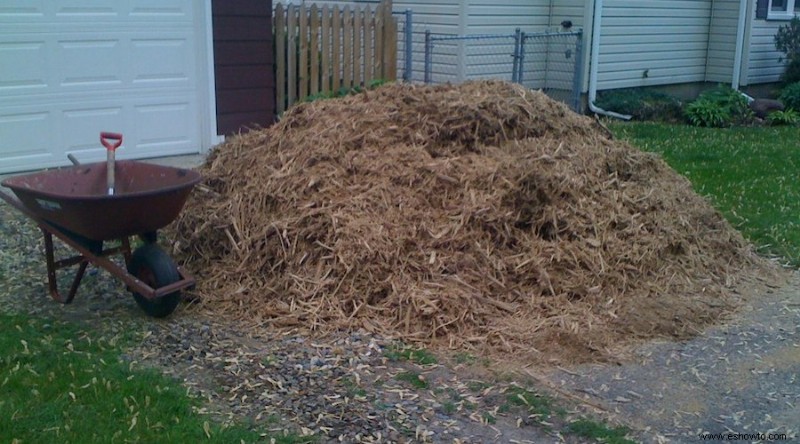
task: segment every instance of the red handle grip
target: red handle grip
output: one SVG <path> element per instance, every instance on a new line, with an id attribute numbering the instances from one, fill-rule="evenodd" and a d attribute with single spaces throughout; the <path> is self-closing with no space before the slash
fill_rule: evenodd
<path id="1" fill-rule="evenodd" d="M 107 150 L 114 151 L 122 144 L 123 135 L 119 133 L 101 132 L 100 135 L 100 141 Z M 112 143 L 113 140 L 116 143 Z"/>

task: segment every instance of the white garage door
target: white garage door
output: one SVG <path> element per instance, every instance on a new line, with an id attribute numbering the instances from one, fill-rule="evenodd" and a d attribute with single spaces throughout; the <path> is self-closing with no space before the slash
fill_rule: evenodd
<path id="1" fill-rule="evenodd" d="M 210 123 L 207 60 L 204 54 L 206 33 L 204 2 L 194 0 L 0 0 L 0 173 L 43 168 L 67 164 L 66 154 L 72 153 L 82 161 L 103 160 L 105 153 L 98 140 L 99 131 L 122 132 L 125 138 L 123 146 L 117 153 L 119 158 L 141 158 L 199 152 Z"/>

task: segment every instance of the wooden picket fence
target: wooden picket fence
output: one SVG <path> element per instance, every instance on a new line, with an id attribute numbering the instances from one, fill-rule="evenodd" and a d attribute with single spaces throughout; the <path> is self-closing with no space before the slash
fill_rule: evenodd
<path id="1" fill-rule="evenodd" d="M 397 20 L 393 17 L 391 0 L 383 0 L 373 11 L 369 6 L 352 8 L 325 5 L 321 8 L 314 4 L 309 7 L 304 4 L 285 7 L 279 3 L 275 8 L 273 20 L 275 41 L 276 93 L 276 111 L 280 113 L 296 102 L 307 97 L 367 85 L 374 80 L 395 80 L 397 68 Z"/>

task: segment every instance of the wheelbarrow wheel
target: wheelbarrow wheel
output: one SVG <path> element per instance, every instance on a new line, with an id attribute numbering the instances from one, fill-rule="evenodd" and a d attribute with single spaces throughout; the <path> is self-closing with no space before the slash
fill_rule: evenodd
<path id="1" fill-rule="evenodd" d="M 177 282 L 180 278 L 176 265 L 169 255 L 155 244 L 147 244 L 135 250 L 128 265 L 128 272 L 155 289 Z M 145 313 L 153 317 L 162 318 L 171 314 L 180 302 L 181 297 L 180 290 L 154 299 L 149 299 L 134 291 L 133 295 L 136 302 Z"/>

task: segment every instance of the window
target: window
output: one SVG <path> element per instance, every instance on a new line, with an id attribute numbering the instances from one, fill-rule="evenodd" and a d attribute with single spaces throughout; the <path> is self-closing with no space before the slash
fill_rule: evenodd
<path id="1" fill-rule="evenodd" d="M 777 20 L 790 20 L 796 14 L 800 12 L 800 0 L 769 0 L 767 15 L 766 19 Z"/>

